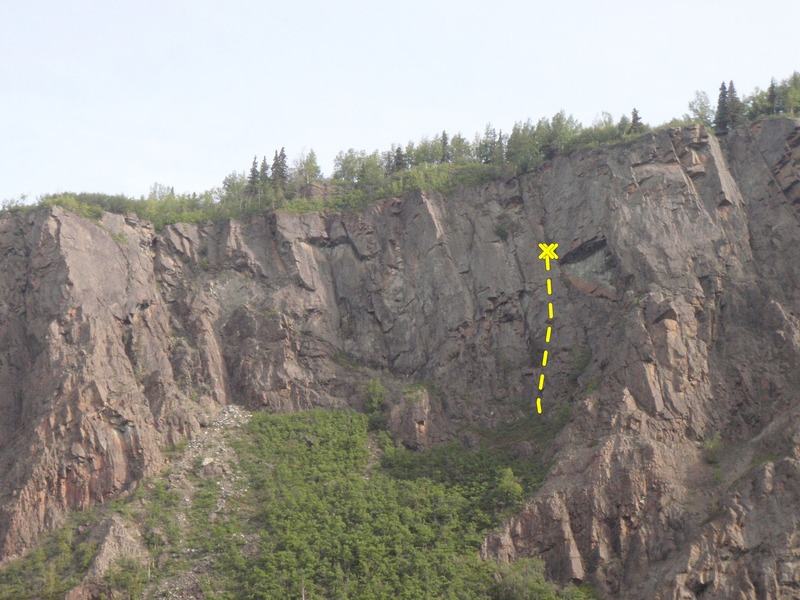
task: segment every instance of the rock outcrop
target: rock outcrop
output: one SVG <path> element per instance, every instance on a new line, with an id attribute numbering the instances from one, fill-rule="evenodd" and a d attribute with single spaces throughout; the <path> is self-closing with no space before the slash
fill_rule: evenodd
<path id="1" fill-rule="evenodd" d="M 502 530 L 486 539 L 483 552 L 507 559 L 540 554 L 554 578 L 592 581 L 614 598 L 800 598 L 800 563 L 796 555 L 800 429 L 800 121 L 780 118 L 757 123 L 718 140 L 699 127 L 657 132 L 625 145 L 573 152 L 517 178 L 459 190 L 452 195 L 422 194 L 387 200 L 356 213 L 256 216 L 246 222 L 169 226 L 159 233 L 135 217 L 106 214 L 95 224 L 56 207 L 0 215 L 0 247 L 5 267 L 0 274 L 0 561 L 19 553 L 73 510 L 125 494 L 144 476 L 159 472 L 165 448 L 193 435 L 228 403 L 275 411 L 363 405 L 367 379 L 380 377 L 390 393 L 389 426 L 413 449 L 459 437 L 471 443 L 470 429 L 512 422 L 532 409 L 542 348 L 550 348 L 542 419 L 571 406 L 572 418 L 548 452 L 553 466 L 542 488 Z M 544 343 L 547 296 L 538 243 L 559 242 L 559 260 L 552 263 L 554 316 L 552 342 Z"/>
<path id="2" fill-rule="evenodd" d="M 797 564 L 798 430 L 800 382 L 800 122 L 777 120 L 758 123 L 719 141 L 699 129 L 667 132 L 626 147 L 579 153 L 555 160 L 544 172 L 523 181 L 523 198 L 538 197 L 547 208 L 546 231 L 568 248 L 560 263 L 561 283 L 569 290 L 558 306 L 568 307 L 554 336 L 560 343 L 582 328 L 594 358 L 582 379 L 588 384 L 574 412 L 574 420 L 559 438 L 555 465 L 537 496 L 497 534 L 486 540 L 483 553 L 509 558 L 541 554 L 554 577 L 564 580 L 591 579 L 614 598 L 800 598 Z"/>

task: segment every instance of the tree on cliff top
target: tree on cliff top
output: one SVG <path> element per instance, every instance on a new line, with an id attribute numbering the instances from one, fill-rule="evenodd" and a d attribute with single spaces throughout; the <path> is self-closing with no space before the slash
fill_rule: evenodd
<path id="1" fill-rule="evenodd" d="M 690 114 L 685 116 L 685 120 L 693 120 L 698 121 L 707 127 L 713 126 L 715 118 L 715 114 L 712 108 L 707 94 L 702 91 L 696 91 L 694 99 L 688 103 Z"/>
<path id="2" fill-rule="evenodd" d="M 716 112 L 714 123 L 716 135 L 722 135 L 727 133 L 730 123 L 729 119 L 728 98 L 727 86 L 723 80 L 720 87 Z"/>
<path id="3" fill-rule="evenodd" d="M 284 147 L 283 146 L 279 152 L 275 152 L 272 165 L 272 184 L 277 196 L 282 196 L 286 189 L 289 177 L 287 158 Z"/>
<path id="4" fill-rule="evenodd" d="M 635 134 L 642 132 L 644 129 L 644 125 L 636 108 L 633 108 L 632 112 L 631 121 L 629 132 Z"/>
<path id="5" fill-rule="evenodd" d="M 743 103 L 740 99 L 732 80 L 728 84 L 727 97 L 728 123 L 728 128 L 731 129 L 745 122 L 745 107 Z"/>
<path id="6" fill-rule="evenodd" d="M 259 187 L 259 170 L 257 158 L 258 157 L 254 156 L 251 167 L 247 183 L 246 192 L 248 196 L 254 197 L 258 195 Z"/>

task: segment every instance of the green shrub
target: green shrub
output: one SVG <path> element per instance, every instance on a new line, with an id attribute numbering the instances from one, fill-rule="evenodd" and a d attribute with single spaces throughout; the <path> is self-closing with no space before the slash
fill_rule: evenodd
<path id="1" fill-rule="evenodd" d="M 142 527 L 145 544 L 156 559 L 170 547 L 177 544 L 179 536 L 179 528 L 175 518 L 180 497 L 176 491 L 168 489 L 166 480 L 157 480 L 153 482 L 145 482 L 139 486 L 138 491 L 139 496 L 147 499 L 146 509 L 137 511 L 136 515 Z"/>
<path id="2" fill-rule="evenodd" d="M 176 522 L 181 499 L 165 480 L 143 481 L 132 497 L 107 503 L 104 507 L 80 515 L 82 524 L 97 522 L 102 514 L 117 513 L 140 525 L 154 559 L 152 572 L 131 561 L 119 561 L 105 576 L 106 592 L 128 598 L 141 598 L 148 585 L 190 568 L 186 552 L 209 568 L 214 577 L 199 581 L 206 597 L 231 599 L 300 597 L 315 598 L 494 598 L 515 588 L 515 578 L 541 585 L 524 563 L 511 567 L 479 559 L 479 546 L 491 527 L 536 487 L 542 476 L 535 460 L 514 457 L 504 448 L 470 450 L 457 443 L 417 453 L 395 445 L 384 430 L 375 436 L 383 452 L 380 463 L 370 465 L 368 445 L 368 417 L 355 411 L 313 411 L 284 415 L 257 413 L 232 443 L 239 459 L 237 479 L 242 486 L 223 496 L 217 479 L 194 478 L 195 491 L 182 536 Z M 82 579 L 97 549 L 77 538 L 77 522 L 20 560 L 0 570 L 0 598 L 61 598 Z M 382 385 L 375 379 L 368 384 L 368 401 L 373 408 L 380 406 Z M 554 598 L 579 598 L 573 589 L 562 590 L 545 581 L 542 588 Z"/>
<path id="3" fill-rule="evenodd" d="M 722 448 L 722 441 L 719 432 L 716 432 L 713 436 L 704 440 L 703 445 L 703 456 L 707 463 L 712 464 L 717 464 L 719 461 Z"/>
<path id="4" fill-rule="evenodd" d="M 120 558 L 109 569 L 105 575 L 104 579 L 106 584 L 109 588 L 108 592 L 116 592 L 120 595 L 114 596 L 132 600 L 136 600 L 143 597 L 143 593 L 148 580 L 148 574 L 146 569 L 138 562 L 129 558 Z"/>
<path id="5" fill-rule="evenodd" d="M 591 377 L 587 383 L 583 396 L 585 398 L 592 394 L 592 393 L 598 389 L 599 385 L 597 380 L 595 377 Z"/>
<path id="6" fill-rule="evenodd" d="M 368 417 L 353 411 L 312 411 L 287 415 L 256 414 L 245 429 L 245 438 L 235 444 L 255 509 L 247 528 L 260 534 L 257 548 L 246 562 L 216 560 L 214 574 L 229 582 L 229 593 L 241 598 L 288 597 L 376 598 L 489 598 L 494 594 L 496 563 L 478 559 L 479 545 L 501 511 L 518 503 L 533 483 L 523 475 L 518 479 L 503 453 L 466 449 L 458 443 L 417 453 L 395 446 L 384 431 L 377 435 L 383 454 L 378 466 L 368 467 L 367 437 Z M 368 406 L 380 407 L 382 385 L 375 379 L 368 384 Z M 200 513 L 211 509 L 210 498 Z"/>
<path id="7" fill-rule="evenodd" d="M 77 534 L 77 525 L 71 524 L 44 536 L 36 547 L 4 567 L 0 571 L 0 600 L 17 600 L 21 598 L 41 598 L 49 600 L 61 599 L 72 588 L 79 584 L 87 572 L 96 553 L 98 543 L 89 541 Z"/>
<path id="8" fill-rule="evenodd" d="M 507 228 L 503 224 L 497 223 L 494 228 L 494 234 L 503 241 L 506 242 L 509 236 L 509 232 Z"/>
<path id="9" fill-rule="evenodd" d="M 104 211 L 102 206 L 83 201 L 73 194 L 61 194 L 48 197 L 40 203 L 45 206 L 59 206 L 82 217 L 95 221 L 99 220 Z"/>
<path id="10" fill-rule="evenodd" d="M 497 569 L 497 580 L 494 584 L 491 597 L 495 600 L 555 600 L 559 597 L 558 588 L 553 584 L 547 581 L 544 574 L 544 564 L 541 560 L 529 558 L 522 558 L 510 564 L 500 564 Z"/>
<path id="11" fill-rule="evenodd" d="M 515 508 L 521 505 L 523 498 L 523 488 L 518 481 L 510 467 L 505 467 L 500 470 L 496 489 L 497 501 L 500 506 L 511 507 Z"/>
<path id="12" fill-rule="evenodd" d="M 169 459 L 173 459 L 179 457 L 186 449 L 188 445 L 188 440 L 184 438 L 179 441 L 175 444 L 169 447 L 164 451 L 165 457 Z"/>
<path id="13" fill-rule="evenodd" d="M 366 391 L 366 400 L 364 409 L 369 419 L 369 426 L 371 430 L 379 430 L 384 428 L 386 424 L 386 418 L 384 413 L 385 407 L 385 391 L 380 379 L 374 379 L 367 382 Z"/>

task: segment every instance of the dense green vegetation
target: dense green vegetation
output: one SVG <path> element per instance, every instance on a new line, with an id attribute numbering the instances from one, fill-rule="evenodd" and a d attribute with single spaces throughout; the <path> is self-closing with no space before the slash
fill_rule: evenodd
<path id="1" fill-rule="evenodd" d="M 482 536 L 504 510 L 519 505 L 525 484 L 529 491 L 536 482 L 531 478 L 518 481 L 502 452 L 470 451 L 456 444 L 417 454 L 394 446 L 385 434 L 380 434 L 383 455 L 379 465 L 368 467 L 368 417 L 351 411 L 336 412 L 316 410 L 292 415 L 256 414 L 237 447 L 255 508 L 246 525 L 225 526 L 220 535 L 206 535 L 210 541 L 207 549 L 216 551 L 215 581 L 228 581 L 217 593 L 220 598 L 590 598 L 588 590 L 559 590 L 545 580 L 540 563 L 525 560 L 511 569 L 477 557 Z M 258 541 L 248 550 L 237 540 L 236 531 L 258 531 Z"/>
<path id="2" fill-rule="evenodd" d="M 515 457 L 505 441 L 516 443 L 526 435 L 547 442 L 567 417 L 549 425 L 526 419 L 486 440 L 486 448 L 471 450 L 455 443 L 416 453 L 394 445 L 385 431 L 370 432 L 370 416 L 352 411 L 317 410 L 287 415 L 258 413 L 232 442 L 239 457 L 239 485 L 221 501 L 220 478 L 194 477 L 195 493 L 183 527 L 178 525 L 179 496 L 164 479 L 143 482 L 132 497 L 74 515 L 70 524 L 48 536 L 35 550 L 0 570 L 0 598 L 60 598 L 83 579 L 97 550 L 89 532 L 103 518 L 115 513 L 140 529 L 151 556 L 149 569 L 130 559 L 121 560 L 105 575 L 106 592 L 122 598 L 151 597 L 159 580 L 189 571 L 197 573 L 206 598 L 247 598 L 392 598 L 588 599 L 597 597 L 588 586 L 561 589 L 545 579 L 542 562 L 526 558 L 510 566 L 480 559 L 478 550 L 484 535 L 539 485 L 545 468 L 537 460 Z M 376 379 L 367 384 L 371 412 L 378 413 L 383 405 L 383 388 Z M 381 447 L 380 461 L 370 460 L 370 448 Z"/>
<path id="3" fill-rule="evenodd" d="M 27 554 L 24 559 L 15 561 L 0 570 L 0 600 L 19 600 L 25 598 L 40 598 L 46 600 L 61 599 L 72 588 L 80 583 L 88 570 L 96 550 L 96 543 L 80 538 L 77 524 L 71 524 L 46 536 L 38 546 Z"/>
<path id="4" fill-rule="evenodd" d="M 337 154 L 331 176 L 324 179 L 313 150 L 300 156 L 289 166 L 285 150 L 275 151 L 272 160 L 254 158 L 248 170 L 230 173 L 218 187 L 199 193 L 176 194 L 171 187 L 154 184 L 147 197 L 133 198 L 120 195 L 62 193 L 45 196 L 38 200 L 38 205 L 57 204 L 88 218 L 98 218 L 103 210 L 120 213 L 134 213 L 153 222 L 157 229 L 171 223 L 239 218 L 271 211 L 304 212 L 315 210 L 347 210 L 361 207 L 379 199 L 422 190 L 449 193 L 459 187 L 511 176 L 536 168 L 548 159 L 579 148 L 618 143 L 651 131 L 634 108 L 630 118 L 625 115 L 617 119 L 605 112 L 587 127 L 562 110 L 551 117 L 517 122 L 508 134 L 489 125 L 471 140 L 459 134 L 451 136 L 444 132 L 405 145 L 395 144 L 387 149 L 368 152 L 351 149 Z M 783 80 L 772 80 L 766 90 L 757 89 L 740 99 L 733 81 L 721 85 L 716 110 L 712 106 L 706 93 L 698 91 L 689 105 L 689 113 L 664 125 L 668 127 L 700 122 L 723 135 L 732 128 L 752 120 L 782 115 L 795 116 L 800 115 L 800 71 Z M 24 198 L 3 201 L 6 210 L 25 210 Z"/>
<path id="5" fill-rule="evenodd" d="M 178 528 L 174 518 L 178 501 L 177 493 L 168 490 L 165 480 L 143 481 L 131 497 L 114 501 L 104 506 L 73 513 L 67 524 L 45 536 L 35 548 L 0 570 L 0 600 L 19 600 L 25 598 L 33 598 L 49 600 L 62 599 L 67 592 L 83 580 L 95 556 L 98 545 L 92 537 L 93 528 L 105 517 L 116 514 L 140 526 L 144 541 L 155 562 L 168 549 L 174 548 L 178 543 Z M 145 568 L 131 560 L 125 560 L 110 570 L 107 578 L 110 588 L 125 591 L 128 597 L 139 598 L 147 580 Z"/>

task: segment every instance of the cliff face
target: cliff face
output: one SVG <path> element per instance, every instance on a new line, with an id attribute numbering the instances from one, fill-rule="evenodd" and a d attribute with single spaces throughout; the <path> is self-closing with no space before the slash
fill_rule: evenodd
<path id="1" fill-rule="evenodd" d="M 561 343 L 570 338 L 561 329 L 583 329 L 594 357 L 584 381 L 593 377 L 598 387 L 581 398 L 572 422 L 559 439 L 556 463 L 541 491 L 503 531 L 487 540 L 483 551 L 507 557 L 543 553 L 553 573 L 563 579 L 593 577 L 615 598 L 800 598 L 797 528 L 800 373 L 800 122 L 784 120 L 758 123 L 719 142 L 696 131 L 660 135 L 646 143 L 600 152 L 576 153 L 523 182 L 523 198 L 543 198 L 548 208 L 544 222 L 548 236 L 570 249 L 559 262 L 560 306 L 568 308 L 555 337 Z"/>
<path id="2" fill-rule="evenodd" d="M 223 224 L 169 226 L 159 234 L 135 218 L 108 214 L 95 224 L 57 208 L 0 215 L 0 247 L 5 267 L 0 274 L 0 560 L 16 554 L 64 519 L 65 513 L 125 493 L 143 476 L 160 472 L 164 449 L 192 435 L 229 402 L 281 412 L 316 406 L 362 406 L 365 379 L 380 376 L 391 392 L 416 381 L 433 381 L 438 392 L 409 399 L 395 392 L 389 425 L 407 445 L 418 448 L 456 436 L 471 444 L 473 428 L 509 423 L 533 409 L 542 348 L 550 348 L 542 420 L 570 405 L 572 418 L 548 453 L 554 466 L 540 491 L 505 528 L 485 541 L 484 553 L 509 558 L 540 554 L 557 579 L 591 579 L 616 598 L 800 597 L 797 514 L 800 488 L 800 120 L 762 121 L 719 142 L 698 128 L 658 133 L 627 145 L 560 156 L 536 172 L 445 197 L 429 195 L 390 200 L 353 214 L 279 215 Z M 553 297 L 546 294 L 539 242 L 559 242 L 559 260 L 552 263 Z M 556 307 L 551 344 L 544 343 L 547 299 Z M 585 369 L 575 370 L 576 354 L 592 357 Z"/>

